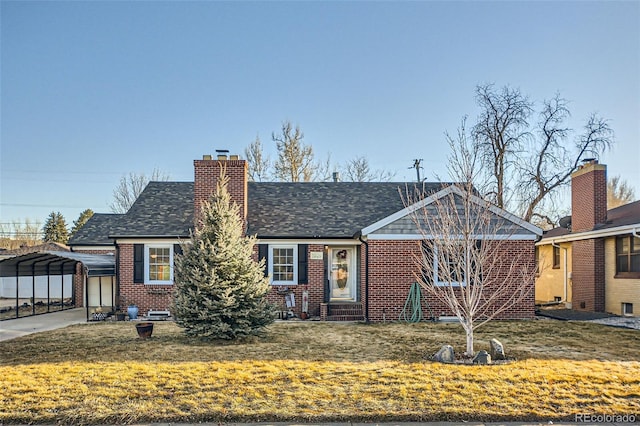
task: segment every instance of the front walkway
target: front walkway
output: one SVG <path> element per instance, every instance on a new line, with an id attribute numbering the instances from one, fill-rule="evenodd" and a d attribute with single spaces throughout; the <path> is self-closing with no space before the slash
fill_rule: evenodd
<path id="1" fill-rule="evenodd" d="M 62 311 L 8 320 L 0 321 L 0 341 L 7 340 L 34 333 L 52 330 L 86 322 L 86 308 L 75 308 Z"/>

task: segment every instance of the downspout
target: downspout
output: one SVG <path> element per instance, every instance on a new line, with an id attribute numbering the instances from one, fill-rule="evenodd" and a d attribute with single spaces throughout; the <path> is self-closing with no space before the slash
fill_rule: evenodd
<path id="1" fill-rule="evenodd" d="M 365 247 L 365 322 L 368 323 L 370 322 L 369 317 L 369 246 L 367 241 L 363 237 L 361 232 L 358 232 L 357 236 L 359 240 Z"/>
<path id="2" fill-rule="evenodd" d="M 559 245 L 552 241 L 552 246 L 563 250 L 564 254 L 563 258 L 564 270 L 563 278 L 564 290 L 563 299 L 560 303 L 564 303 L 567 301 L 568 293 L 568 249 Z"/>

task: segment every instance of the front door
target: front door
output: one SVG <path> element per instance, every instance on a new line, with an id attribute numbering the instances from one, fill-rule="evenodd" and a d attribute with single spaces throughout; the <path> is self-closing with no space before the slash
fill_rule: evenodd
<path id="1" fill-rule="evenodd" d="M 329 249 L 329 277 L 330 301 L 343 301 L 347 302 L 356 301 L 357 296 L 356 285 L 356 278 L 357 276 L 355 248 L 351 247 L 338 247 Z"/>

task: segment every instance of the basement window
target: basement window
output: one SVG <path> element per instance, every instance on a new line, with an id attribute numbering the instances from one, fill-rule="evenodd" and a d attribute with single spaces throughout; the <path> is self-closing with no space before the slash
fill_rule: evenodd
<path id="1" fill-rule="evenodd" d="M 622 305 L 622 315 L 625 316 L 633 316 L 633 304 L 631 303 L 627 303 L 623 302 Z"/>

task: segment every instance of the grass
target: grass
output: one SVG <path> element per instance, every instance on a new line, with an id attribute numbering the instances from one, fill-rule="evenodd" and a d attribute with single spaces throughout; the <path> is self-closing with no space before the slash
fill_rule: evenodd
<path id="1" fill-rule="evenodd" d="M 205 342 L 185 337 L 173 323 L 156 323 L 152 339 L 139 340 L 132 323 L 103 323 L 80 325 L 0 343 L 0 423 L 67 423 L 82 424 L 152 422 L 239 421 L 454 421 L 519 420 L 524 421 L 573 420 L 573 414 L 634 414 L 640 419 L 640 332 L 587 323 L 544 321 L 496 322 L 477 332 L 475 350 L 488 349 L 488 340 L 493 336 L 504 342 L 508 356 L 518 358 L 510 364 L 489 366 L 449 365 L 433 363 L 427 359 L 447 342 L 461 352 L 464 348 L 464 334 L 457 324 L 437 323 L 379 325 L 284 322 L 272 325 L 265 336 L 242 342 Z"/>

